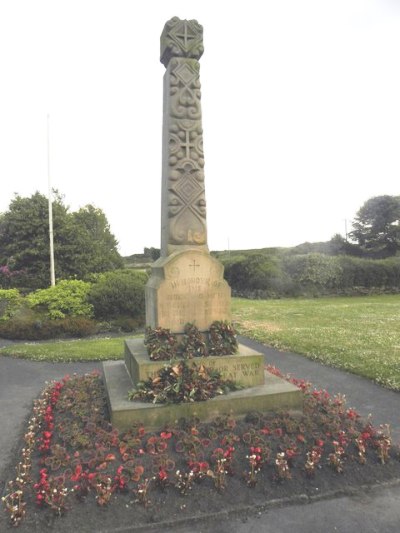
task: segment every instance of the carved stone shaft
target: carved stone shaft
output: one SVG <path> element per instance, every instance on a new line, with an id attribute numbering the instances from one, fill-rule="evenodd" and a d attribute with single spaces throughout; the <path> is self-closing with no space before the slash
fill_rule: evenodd
<path id="1" fill-rule="evenodd" d="M 175 17 L 166 23 L 161 38 L 161 61 L 167 68 L 164 77 L 162 190 L 161 255 L 165 256 L 188 247 L 207 250 L 206 205 L 205 199 L 203 142 L 201 117 L 200 66 L 198 60 L 203 53 L 202 28 L 195 20 L 181 20 Z"/>

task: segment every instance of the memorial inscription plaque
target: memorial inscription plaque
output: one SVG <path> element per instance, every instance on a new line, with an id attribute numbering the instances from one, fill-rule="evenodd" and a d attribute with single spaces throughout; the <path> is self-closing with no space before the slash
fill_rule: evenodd
<path id="1" fill-rule="evenodd" d="M 152 328 L 159 327 L 167 328 L 176 333 L 182 333 L 187 323 L 193 323 L 201 331 L 206 331 L 215 320 L 230 320 L 230 288 L 223 278 L 223 266 L 214 258 L 205 252 L 193 250 L 185 250 L 187 251 L 174 253 L 166 259 L 161 258 L 153 265 L 152 274 L 146 288 L 146 299 L 148 303 L 146 307 L 146 324 Z"/>

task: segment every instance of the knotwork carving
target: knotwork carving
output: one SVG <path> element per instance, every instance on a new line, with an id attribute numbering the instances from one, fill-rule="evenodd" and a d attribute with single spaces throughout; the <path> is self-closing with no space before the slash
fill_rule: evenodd
<path id="1" fill-rule="evenodd" d="M 171 63 L 169 67 L 170 71 L 170 83 L 171 111 L 172 115 L 177 118 L 197 120 L 201 120 L 201 110 L 200 101 L 201 97 L 199 73 L 199 64 L 196 60 L 184 59 L 179 59 L 175 58 Z"/>
<path id="2" fill-rule="evenodd" d="M 184 21 L 174 18 L 166 24 L 161 39 L 162 61 L 167 67 L 165 83 L 164 132 L 164 143 L 168 144 L 164 149 L 163 173 L 164 189 L 163 197 L 166 207 L 163 221 L 165 245 L 207 245 L 206 220 L 206 207 L 204 181 L 204 161 L 201 116 L 201 103 L 200 66 L 198 60 L 202 53 L 202 27 L 195 21 Z"/>

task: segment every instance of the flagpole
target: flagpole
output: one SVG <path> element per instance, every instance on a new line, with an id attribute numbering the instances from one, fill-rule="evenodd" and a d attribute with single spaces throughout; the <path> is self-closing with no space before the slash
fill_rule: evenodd
<path id="1" fill-rule="evenodd" d="M 49 223 L 49 232 L 50 254 L 50 274 L 51 286 L 54 287 L 55 285 L 55 277 L 54 254 L 54 249 L 53 226 L 52 196 L 51 178 L 50 171 L 50 117 L 48 113 L 47 118 L 47 159 L 48 181 L 48 201 Z"/>

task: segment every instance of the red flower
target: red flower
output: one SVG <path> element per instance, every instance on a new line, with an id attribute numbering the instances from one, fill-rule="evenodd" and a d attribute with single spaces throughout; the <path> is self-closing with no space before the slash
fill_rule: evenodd
<path id="1" fill-rule="evenodd" d="M 354 409 L 350 408 L 346 411 L 346 413 L 347 417 L 352 420 L 356 419 L 360 416 L 359 415 Z"/>
<path id="2" fill-rule="evenodd" d="M 364 431 L 361 435 L 362 439 L 365 441 L 370 439 L 371 438 L 371 434 L 367 431 Z"/>
<path id="3" fill-rule="evenodd" d="M 348 439 L 347 439 L 345 431 L 339 431 L 339 433 L 338 440 L 340 445 L 343 446 L 347 443 Z"/>
<path id="4" fill-rule="evenodd" d="M 170 432 L 161 432 L 160 437 L 163 439 L 170 439 L 172 437 L 172 433 Z"/>
<path id="5" fill-rule="evenodd" d="M 288 459 L 292 459 L 296 454 L 296 451 L 294 449 L 288 448 L 285 453 L 288 458 Z"/>
<path id="6" fill-rule="evenodd" d="M 261 448 L 259 447 L 250 447 L 250 450 L 251 454 L 261 454 L 262 452 Z"/>
<path id="7" fill-rule="evenodd" d="M 70 477 L 71 481 L 77 481 L 80 479 L 82 472 L 82 465 L 78 464 L 75 469 L 75 473 Z"/>
<path id="8" fill-rule="evenodd" d="M 165 481 L 168 477 L 168 475 L 166 471 L 161 467 L 159 469 L 158 475 L 158 479 L 161 481 Z"/>
<path id="9" fill-rule="evenodd" d="M 208 462 L 203 461 L 198 463 L 199 467 L 199 469 L 201 472 L 205 472 L 209 469 L 209 465 Z"/>
<path id="10" fill-rule="evenodd" d="M 221 457 L 223 457 L 224 451 L 222 448 L 216 448 L 213 453 L 214 456 L 218 458 Z"/>

